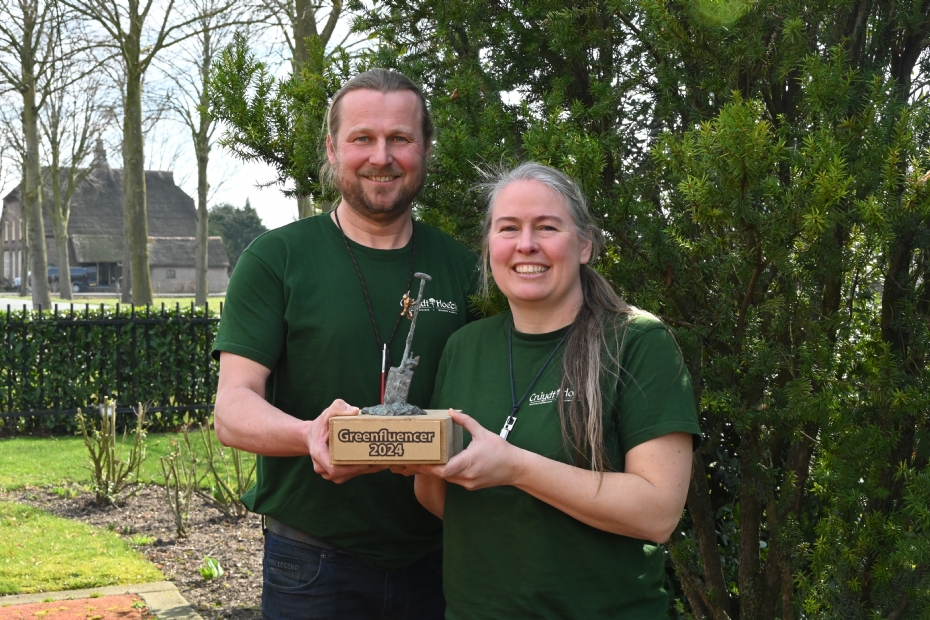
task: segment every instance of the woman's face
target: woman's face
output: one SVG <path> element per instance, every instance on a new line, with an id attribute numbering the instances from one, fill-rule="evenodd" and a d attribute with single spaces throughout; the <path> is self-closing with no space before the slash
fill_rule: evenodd
<path id="1" fill-rule="evenodd" d="M 489 245 L 490 266 L 496 283 L 512 305 L 556 311 L 580 306 L 582 295 L 580 276 L 580 266 L 590 261 L 591 243 L 579 236 L 563 197 L 542 183 L 529 180 L 511 182 L 499 192 L 492 206 Z"/>

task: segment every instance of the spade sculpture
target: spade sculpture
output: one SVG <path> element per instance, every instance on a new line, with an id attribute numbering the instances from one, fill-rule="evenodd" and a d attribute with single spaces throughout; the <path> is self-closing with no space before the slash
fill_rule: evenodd
<path id="1" fill-rule="evenodd" d="M 420 280 L 419 292 L 416 300 L 409 309 L 412 313 L 410 328 L 407 337 L 404 353 L 399 367 L 390 367 L 385 385 L 384 404 L 368 407 L 361 409 L 361 414 L 384 416 L 425 415 L 425 411 L 407 402 L 407 398 L 413 376 L 413 370 L 419 362 L 419 356 L 411 357 L 411 345 L 426 282 L 432 280 L 431 276 L 418 272 L 413 275 Z"/>

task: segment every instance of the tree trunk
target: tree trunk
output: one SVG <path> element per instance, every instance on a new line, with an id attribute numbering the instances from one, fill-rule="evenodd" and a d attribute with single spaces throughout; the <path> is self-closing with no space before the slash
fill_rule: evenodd
<path id="1" fill-rule="evenodd" d="M 763 516 L 763 499 L 760 494 L 760 481 L 755 469 L 762 463 L 758 427 L 754 425 L 740 433 L 740 492 L 739 501 L 740 507 L 739 524 L 740 528 L 739 545 L 739 569 L 738 576 L 740 619 L 745 620 L 768 620 L 765 615 L 766 610 L 762 608 L 760 581 L 760 534 Z"/>
<path id="2" fill-rule="evenodd" d="M 142 124 L 142 76 L 137 65 L 127 67 L 124 128 L 123 158 L 124 162 L 123 177 L 126 241 L 130 258 L 129 268 L 132 282 L 132 302 L 137 305 L 153 303 L 152 287 L 149 266 L 146 193 L 144 162 L 144 140 Z"/>
<path id="3" fill-rule="evenodd" d="M 57 249 L 57 260 L 59 275 L 59 295 L 66 300 L 72 300 L 72 296 L 70 272 L 70 266 L 68 252 L 68 243 L 69 237 L 67 229 L 67 220 L 59 217 L 52 216 L 52 223 Z"/>
<path id="4" fill-rule="evenodd" d="M 206 305 L 209 292 L 209 276 L 208 255 L 209 235 L 208 228 L 209 216 L 207 208 L 209 154 L 211 149 L 209 138 L 210 129 L 213 121 L 208 109 L 209 105 L 206 81 L 210 73 L 211 59 L 211 33 L 209 29 L 205 29 L 202 40 L 202 62 L 201 71 L 202 81 L 198 114 L 198 130 L 192 133 L 198 170 L 198 202 L 196 222 L 195 265 L 195 303 L 202 306 Z"/>
<path id="5" fill-rule="evenodd" d="M 701 594 L 705 595 L 709 602 L 706 606 L 708 614 L 716 620 L 731 618 L 733 614 L 716 537 L 716 522 L 707 481 L 707 471 L 700 451 L 696 451 L 693 456 L 691 482 L 689 488 L 687 500 L 688 511 L 692 518 L 694 535 L 702 562 L 704 581 Z M 694 600 L 693 595 L 687 596 L 694 609 L 696 603 L 703 605 L 703 599 Z"/>
<path id="6" fill-rule="evenodd" d="M 298 212 L 298 218 L 303 219 L 314 215 L 318 212 L 312 196 L 297 196 Z"/>
<path id="7" fill-rule="evenodd" d="M 22 209 L 22 224 L 20 230 L 20 237 L 21 253 L 19 265 L 20 277 L 20 282 L 19 297 L 25 297 L 30 294 L 28 279 L 29 248 L 25 234 L 28 224 L 28 212 L 23 204 Z M 24 180 L 25 178 L 25 165 L 24 167 Z"/>
<path id="8" fill-rule="evenodd" d="M 293 66 L 295 74 L 299 74 L 306 65 L 310 57 L 308 48 L 305 42 L 307 38 L 318 36 L 316 26 L 316 8 L 318 4 L 309 0 L 296 0 L 293 28 L 294 38 Z"/>
<path id="9" fill-rule="evenodd" d="M 310 60 L 310 54 L 305 39 L 318 37 L 316 18 L 316 12 L 317 4 L 308 0 L 295 0 L 295 17 L 293 25 L 295 46 L 293 60 L 294 73 L 299 76 Z M 312 216 L 317 212 L 311 196 L 297 196 L 298 218 L 302 219 Z M 318 70 L 314 66 L 310 70 Z"/>
<path id="10" fill-rule="evenodd" d="M 131 258 L 131 252 L 128 243 L 124 247 L 121 275 L 120 294 L 121 303 L 132 304 L 132 293 Z"/>
<path id="11" fill-rule="evenodd" d="M 58 281 L 58 292 L 61 299 L 72 300 L 69 256 L 68 255 L 68 238 L 69 204 L 64 204 L 65 199 L 62 193 L 59 173 L 60 163 L 57 151 L 57 145 L 52 145 L 52 156 L 49 169 L 52 194 L 51 199 L 51 205 L 46 205 L 48 214 L 50 218 L 57 249 Z"/>
<path id="12" fill-rule="evenodd" d="M 198 202 L 196 222 L 196 237 L 195 260 L 196 282 L 195 301 L 196 305 L 205 305 L 209 291 L 208 276 L 208 219 L 207 200 L 208 184 L 207 169 L 209 158 L 210 145 L 205 135 L 195 136 L 195 144 L 198 172 Z"/>
<path id="13" fill-rule="evenodd" d="M 44 232 L 44 224 L 41 201 L 41 179 L 39 161 L 38 119 L 35 96 L 35 78 L 32 71 L 31 63 L 23 63 L 24 83 L 27 87 L 23 94 L 24 104 L 22 118 L 25 141 L 25 176 L 23 184 L 23 212 L 28 212 L 26 238 L 26 242 L 30 249 L 30 265 L 32 273 L 32 301 L 34 310 L 40 307 L 47 309 L 51 306 L 47 272 L 47 256 Z"/>

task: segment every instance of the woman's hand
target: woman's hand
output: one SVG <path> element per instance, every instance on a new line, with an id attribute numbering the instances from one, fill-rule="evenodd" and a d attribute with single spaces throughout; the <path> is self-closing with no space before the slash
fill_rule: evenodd
<path id="1" fill-rule="evenodd" d="M 415 474 L 428 474 L 462 486 L 469 490 L 473 490 L 513 484 L 523 469 L 526 451 L 511 445 L 498 435 L 486 429 L 470 416 L 454 410 L 450 409 L 450 415 L 455 423 L 460 425 L 472 435 L 472 439 L 467 448 L 453 458 L 445 465 L 407 465 L 400 471 L 393 469 L 394 473 Z"/>
<path id="2" fill-rule="evenodd" d="M 450 411 L 454 422 L 460 425 L 472 435 L 472 440 L 465 450 L 451 459 L 438 475 L 448 482 L 457 484 L 469 490 L 473 490 L 506 485 L 512 485 L 525 466 L 524 461 L 525 451 L 512 445 L 498 435 L 486 429 L 470 416 L 460 412 Z"/>

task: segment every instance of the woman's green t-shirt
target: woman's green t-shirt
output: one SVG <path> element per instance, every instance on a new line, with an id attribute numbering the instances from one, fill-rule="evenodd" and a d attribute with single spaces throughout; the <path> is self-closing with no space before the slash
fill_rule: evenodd
<path id="1" fill-rule="evenodd" d="M 665 618 L 668 607 L 663 546 L 595 529 L 510 485 L 474 491 L 449 483 L 444 513 L 444 587 L 447 600 L 447 620 L 491 618 L 614 619 L 643 620 Z M 623 454 L 643 442 L 675 431 L 700 435 L 691 382 L 675 342 L 664 325 L 649 314 L 635 313 L 622 336 L 620 378 L 603 389 L 605 442 L 612 470 L 623 471 Z M 452 336 L 442 356 L 431 406 L 460 409 L 494 432 L 499 432 L 511 410 L 508 341 L 511 317 L 507 314 L 469 324 Z M 508 438 L 512 444 L 562 462 L 569 462 L 562 438 L 556 399 L 572 397 L 561 393 L 561 355 L 557 354 L 521 404 L 515 425 Z M 513 333 L 514 392 L 518 401 L 566 331 L 537 335 Z"/>

